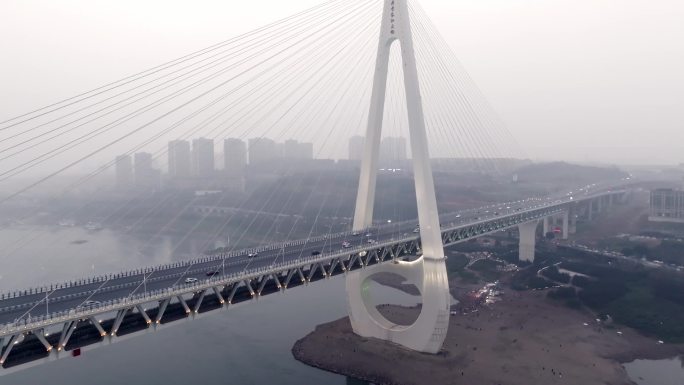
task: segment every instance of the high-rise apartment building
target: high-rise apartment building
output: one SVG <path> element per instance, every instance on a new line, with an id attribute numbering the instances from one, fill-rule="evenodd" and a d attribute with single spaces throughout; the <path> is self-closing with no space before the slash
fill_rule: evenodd
<path id="1" fill-rule="evenodd" d="M 190 143 L 185 140 L 174 140 L 169 142 L 168 147 L 168 158 L 169 176 L 172 178 L 186 178 L 191 176 L 191 156 Z"/>
<path id="2" fill-rule="evenodd" d="M 134 153 L 134 178 L 136 187 L 149 189 L 158 188 L 160 176 L 159 171 L 153 168 L 153 161 L 152 154 L 145 152 Z"/>
<path id="3" fill-rule="evenodd" d="M 224 170 L 229 175 L 243 175 L 247 160 L 247 150 L 245 142 L 239 139 L 233 138 L 228 138 L 224 140 Z"/>
<path id="4" fill-rule="evenodd" d="M 197 138 L 192 141 L 192 170 L 194 175 L 201 177 L 211 176 L 215 169 L 214 160 L 214 144 L 212 139 L 202 138 Z"/>
<path id="5" fill-rule="evenodd" d="M 674 189 L 663 188 L 659 189 L 655 189 L 650 192 L 650 205 L 649 220 L 656 222 L 665 222 L 684 223 L 684 190 Z"/>

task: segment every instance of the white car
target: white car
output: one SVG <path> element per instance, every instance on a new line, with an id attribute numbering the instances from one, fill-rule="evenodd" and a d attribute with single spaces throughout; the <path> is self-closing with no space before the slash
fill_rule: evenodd
<path id="1" fill-rule="evenodd" d="M 190 283 L 194 283 L 198 282 L 198 279 L 196 278 L 189 277 L 184 280 L 184 282 L 189 284 Z"/>
<path id="2" fill-rule="evenodd" d="M 88 307 L 97 306 L 101 304 L 101 302 L 100 301 L 88 300 L 84 302 L 83 301 L 82 307 Z"/>
<path id="3" fill-rule="evenodd" d="M 349 248 L 351 247 L 351 243 L 347 241 L 345 241 L 342 243 L 342 247 L 345 248 Z"/>
<path id="4" fill-rule="evenodd" d="M 367 243 L 372 244 L 373 244 L 377 243 L 376 240 L 372 239 L 368 239 L 367 242 Z"/>
<path id="5" fill-rule="evenodd" d="M 254 258 L 258 256 L 258 253 L 257 252 L 254 252 L 250 253 L 246 256 L 249 258 Z"/>

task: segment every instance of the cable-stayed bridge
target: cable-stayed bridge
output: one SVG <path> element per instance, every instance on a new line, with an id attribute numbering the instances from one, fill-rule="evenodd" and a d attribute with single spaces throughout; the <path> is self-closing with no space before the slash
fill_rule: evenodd
<path id="1" fill-rule="evenodd" d="M 444 246 L 515 227 L 520 231 L 520 259 L 533 261 L 537 223 L 552 217 L 562 217 L 564 237 L 568 237 L 579 215 L 590 217 L 627 193 L 619 184 L 590 187 L 546 198 L 503 203 L 490 210 L 476 209 L 439 215 L 437 207 L 430 154 L 446 158 L 455 153 L 491 170 L 501 165 L 496 160 L 513 157 L 515 144 L 466 75 L 454 69 L 451 53 L 417 5 L 405 0 L 333 0 L 274 24 L 138 74 L 0 123 L 2 138 L 0 183 L 44 167 L 49 171 L 14 190 L 0 201 L 5 203 L 37 188 L 56 176 L 117 147 L 128 155 L 165 138 L 184 139 L 200 134 L 214 139 L 229 136 L 264 138 L 275 133 L 304 136 L 320 144 L 319 154 L 339 147 L 339 134 L 348 135 L 351 120 L 366 131 L 353 224 L 349 231 L 208 256 L 179 263 L 3 294 L 0 298 L 0 375 L 147 331 L 263 296 L 338 275 L 346 275 L 351 323 L 356 334 L 386 339 L 418 351 L 439 352 L 447 330 L 449 307 Z M 373 226 L 378 174 L 381 135 L 399 135 L 408 133 L 419 220 Z M 382 270 L 395 272 L 417 286 L 424 300 L 421 314 L 413 325 L 400 327 L 381 317 L 362 290 L 365 281 Z M 72 191 L 115 165 L 109 161 L 67 187 L 63 193 Z M 164 146 L 146 159 L 163 157 L 168 151 Z M 317 209 L 334 204 L 325 198 Z M 250 223 L 243 232 L 253 231 Z"/>
<path id="2" fill-rule="evenodd" d="M 409 221 L 263 247 L 209 256 L 174 264 L 85 279 L 80 281 L 35 288 L 1 295 L 0 304 L 0 337 L 3 342 L 2 373 L 8 373 L 35 364 L 70 356 L 75 349 L 103 346 L 125 337 L 152 330 L 219 309 L 229 309 L 233 306 L 262 296 L 279 292 L 375 265 L 415 259 L 421 255 L 421 241 L 416 231 L 417 221 Z M 536 230 L 539 223 L 550 217 L 563 217 L 563 231 L 565 238 L 573 229 L 577 218 L 591 216 L 624 198 L 628 190 L 604 188 L 555 199 L 535 200 L 502 204 L 489 210 L 475 209 L 441 216 L 441 236 L 445 246 L 517 227 L 532 226 L 534 232 L 521 233 L 520 258 L 533 259 Z"/>

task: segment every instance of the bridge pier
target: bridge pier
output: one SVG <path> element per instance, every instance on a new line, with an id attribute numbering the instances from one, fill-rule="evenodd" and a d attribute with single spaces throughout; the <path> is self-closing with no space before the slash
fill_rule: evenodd
<path id="1" fill-rule="evenodd" d="M 568 233 L 571 234 L 576 234 L 577 226 L 577 217 L 579 213 L 577 212 L 577 208 L 575 205 L 571 205 L 569 209 L 569 224 Z"/>
<path id="2" fill-rule="evenodd" d="M 529 222 L 518 225 L 519 235 L 519 260 L 533 262 L 535 257 L 536 235 L 536 231 L 538 224 L 538 219 L 533 221 Z"/>
<path id="3" fill-rule="evenodd" d="M 563 212 L 562 215 L 562 239 L 567 240 L 569 236 L 569 219 L 570 213 L 568 209 L 567 211 Z"/>
<path id="4" fill-rule="evenodd" d="M 347 293 L 349 297 L 349 316 L 354 332 L 363 337 L 373 337 L 393 342 L 414 350 L 431 353 L 438 353 L 441 348 L 447 332 L 449 321 L 450 295 L 448 289 L 448 278 L 444 261 L 421 257 L 417 260 L 409 262 L 401 261 L 370 266 L 347 275 Z M 422 299 L 421 313 L 414 323 L 410 325 L 398 325 L 386 319 L 377 309 L 373 303 L 369 287 L 370 282 L 373 276 L 381 273 L 392 273 L 402 276 L 409 284 L 413 284 L 419 289 Z"/>
<path id="5" fill-rule="evenodd" d="M 403 68 L 415 189 L 416 193 L 422 257 L 412 262 L 397 261 L 392 264 L 370 267 L 347 274 L 347 288 L 350 319 L 354 332 L 362 336 L 389 340 L 415 350 L 436 354 L 440 350 L 446 335 L 449 319 L 449 292 L 441 230 L 439 220 L 422 103 L 407 0 L 385 0 L 381 25 L 365 143 L 358 188 L 353 227 L 356 232 L 372 226 L 372 220 L 380 147 L 381 132 L 384 114 L 390 52 L 392 44 L 396 42 L 400 43 Z M 388 321 L 370 304 L 367 284 L 370 276 L 381 271 L 391 271 L 406 277 L 418 287 L 424 299 L 422 310 L 418 320 L 411 326 L 398 326 Z"/>
<path id="6" fill-rule="evenodd" d="M 0 360 L 0 365 L 4 364 L 12 349 L 19 338 L 19 334 L 16 334 L 11 336 L 7 342 L 5 347 L 3 351 L 2 346 L 1 344 L 0 347 L 0 353 L 1 351 Z"/>
<path id="7" fill-rule="evenodd" d="M 554 218 L 548 216 L 543 218 L 543 236 L 547 236 L 545 235 L 550 231 L 551 225 L 551 220 Z"/>

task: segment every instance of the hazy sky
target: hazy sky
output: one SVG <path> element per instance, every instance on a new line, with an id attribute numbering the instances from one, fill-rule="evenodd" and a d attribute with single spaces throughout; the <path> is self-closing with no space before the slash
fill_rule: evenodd
<path id="1" fill-rule="evenodd" d="M 538 159 L 560 159 L 625 163 L 684 163 L 684 0 L 421 0 L 422 4 L 468 71 L 530 157 Z M 0 118 L 7 118 L 167 61 L 317 4 L 321 0 L 255 1 L 201 0 L 187 1 L 164 0 L 1 0 L 0 8 Z"/>

